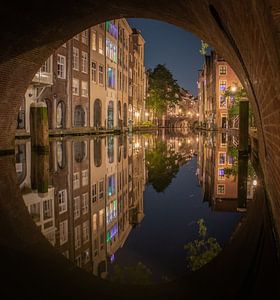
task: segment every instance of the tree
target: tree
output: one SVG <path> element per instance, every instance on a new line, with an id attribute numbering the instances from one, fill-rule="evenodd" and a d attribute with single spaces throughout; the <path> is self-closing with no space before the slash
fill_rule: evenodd
<path id="1" fill-rule="evenodd" d="M 207 43 L 202 40 L 201 41 L 201 47 L 199 51 L 200 54 L 204 56 L 205 55 L 207 54 L 207 50 L 209 46 Z"/>
<path id="2" fill-rule="evenodd" d="M 157 192 L 163 192 L 169 185 L 174 177 L 175 177 L 179 170 L 179 165 L 178 161 L 183 157 L 174 151 L 168 151 L 167 146 L 164 142 L 157 142 L 154 149 L 147 152 L 146 154 L 146 158 L 148 173 L 148 183 L 152 185 Z"/>
<path id="3" fill-rule="evenodd" d="M 199 229 L 199 239 L 193 241 L 184 246 L 185 250 L 187 250 L 188 254 L 187 260 L 188 262 L 188 268 L 193 271 L 196 271 L 209 262 L 221 251 L 221 247 L 215 238 L 211 237 L 207 237 L 207 228 L 204 220 L 200 218 L 197 222 Z"/>
<path id="4" fill-rule="evenodd" d="M 163 114 L 166 110 L 168 106 L 172 106 L 179 102 L 180 96 L 180 88 L 176 81 L 173 77 L 172 73 L 167 69 L 165 65 L 159 64 L 152 70 L 148 70 L 148 79 L 149 85 L 148 92 L 148 96 L 146 100 L 146 104 L 148 108 L 152 109 L 157 116 L 158 117 Z"/>

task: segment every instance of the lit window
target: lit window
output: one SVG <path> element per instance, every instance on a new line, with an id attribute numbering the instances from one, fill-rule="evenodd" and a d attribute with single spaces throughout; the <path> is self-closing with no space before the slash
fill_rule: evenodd
<path id="1" fill-rule="evenodd" d="M 220 84 L 220 91 L 224 92 L 226 90 L 227 82 L 225 80 L 221 80 L 219 86 Z"/>
<path id="2" fill-rule="evenodd" d="M 220 65 L 219 68 L 219 75 L 226 75 L 227 73 L 227 66 L 225 65 Z"/>
<path id="3" fill-rule="evenodd" d="M 75 40 L 79 40 L 79 34 L 78 34 L 74 36 L 74 38 Z"/>
<path id="4" fill-rule="evenodd" d="M 58 198 L 59 210 L 59 214 L 63 213 L 63 212 L 67 211 L 67 190 L 65 189 L 58 192 Z"/>
<path id="5" fill-rule="evenodd" d="M 82 52 L 82 72 L 87 74 L 88 72 L 88 53 L 83 51 Z"/>
<path id="6" fill-rule="evenodd" d="M 92 80 L 95 84 L 97 81 L 97 69 L 96 62 L 92 62 L 91 71 Z"/>
<path id="7" fill-rule="evenodd" d="M 93 227 L 93 231 L 96 231 L 97 229 L 97 214 L 95 214 L 97 213 L 93 214 L 93 224 L 92 222 Z"/>
<path id="8" fill-rule="evenodd" d="M 108 68 L 108 87 L 114 89 L 115 87 L 115 70 L 113 68 L 109 67 Z"/>
<path id="9" fill-rule="evenodd" d="M 73 95 L 79 95 L 79 79 L 73 78 L 72 83 L 72 87 Z"/>
<path id="10" fill-rule="evenodd" d="M 57 74 L 58 78 L 65 79 L 66 77 L 66 57 L 58 54 L 57 57 Z"/>
<path id="11" fill-rule="evenodd" d="M 99 227 L 103 227 L 104 219 L 104 209 L 101 209 L 99 212 Z"/>
<path id="12" fill-rule="evenodd" d="M 103 39 L 103 37 L 102 36 L 99 36 L 99 54 L 102 54 L 103 56 L 104 52 Z"/>
<path id="13" fill-rule="evenodd" d="M 223 168 L 218 168 L 218 180 L 224 180 L 225 178 L 225 172 Z"/>
<path id="14" fill-rule="evenodd" d="M 86 81 L 82 81 L 81 84 L 81 95 L 84 97 L 88 97 L 88 82 Z"/>
<path id="15" fill-rule="evenodd" d="M 78 71 L 79 69 L 79 49 L 75 47 L 73 47 L 73 69 Z"/>
<path id="16" fill-rule="evenodd" d="M 225 194 L 225 185 L 219 185 L 221 184 L 217 185 L 217 194 Z"/>
<path id="17" fill-rule="evenodd" d="M 96 37 L 96 33 L 94 30 L 92 33 L 92 50 L 96 51 L 97 47 L 96 49 L 96 44 L 97 40 Z"/>

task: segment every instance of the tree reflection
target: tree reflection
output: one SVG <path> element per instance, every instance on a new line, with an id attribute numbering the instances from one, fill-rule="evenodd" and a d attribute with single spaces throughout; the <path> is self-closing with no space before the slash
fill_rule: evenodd
<path id="1" fill-rule="evenodd" d="M 197 223 L 199 227 L 199 239 L 193 241 L 184 246 L 184 249 L 187 251 L 188 255 L 187 257 L 188 267 L 191 271 L 196 271 L 209 262 L 221 251 L 221 247 L 215 238 L 211 237 L 208 237 L 206 225 L 204 219 L 198 219 Z"/>
<path id="2" fill-rule="evenodd" d="M 154 150 L 148 150 L 146 154 L 147 167 L 148 171 L 148 183 L 152 185 L 154 189 L 158 192 L 163 192 L 170 184 L 173 178 L 175 177 L 179 170 L 179 161 L 182 159 L 182 155 L 175 152 L 175 151 L 167 149 L 167 145 L 163 142 L 156 142 Z"/>

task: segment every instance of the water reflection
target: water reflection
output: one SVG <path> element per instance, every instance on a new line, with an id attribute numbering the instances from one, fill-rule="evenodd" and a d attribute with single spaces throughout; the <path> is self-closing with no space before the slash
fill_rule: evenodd
<path id="1" fill-rule="evenodd" d="M 138 277 L 143 281 L 167 280 L 183 274 L 187 271 L 187 254 L 183 247 L 200 237 L 196 225 L 197 220 L 203 218 L 211 236 L 203 237 L 204 242 L 213 241 L 212 234 L 217 238 L 216 250 L 228 240 L 240 218 L 237 212 L 238 204 L 238 175 L 234 170 L 237 161 L 229 147 L 239 142 L 235 138 L 224 134 L 215 135 L 201 135 L 178 133 L 172 134 L 164 132 L 154 134 L 119 136 L 66 138 L 50 140 L 50 155 L 40 155 L 31 151 L 30 142 L 17 141 L 16 150 L 16 167 L 19 185 L 26 205 L 34 221 L 48 240 L 61 253 L 79 266 L 98 276 L 121 282 L 120 276 L 130 278 L 129 282 L 136 283 Z M 248 178 L 248 199 L 252 199 L 254 175 Z M 215 214 L 205 205 L 206 201 L 214 211 L 235 212 L 229 215 Z M 200 257 L 195 264 L 201 265 Z M 201 185 L 197 185 L 197 176 Z"/>

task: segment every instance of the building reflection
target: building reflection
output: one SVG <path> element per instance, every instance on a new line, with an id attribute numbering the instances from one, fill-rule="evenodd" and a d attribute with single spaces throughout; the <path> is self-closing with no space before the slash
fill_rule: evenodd
<path id="1" fill-rule="evenodd" d="M 247 175 L 248 163 L 248 157 L 247 160 L 247 164 L 240 165 L 240 159 L 238 163 L 238 138 L 227 133 L 204 133 L 199 136 L 198 164 L 197 175 L 204 194 L 204 201 L 207 201 L 213 210 L 218 211 L 239 211 L 240 201 L 238 201 L 238 177 L 241 174 L 245 174 L 245 180 L 247 184 L 247 195 L 245 195 L 245 202 L 253 198 L 254 187 L 253 183 L 255 176 L 252 172 Z M 242 167 L 246 167 L 245 172 L 240 172 Z"/>
<path id="2" fill-rule="evenodd" d="M 16 168 L 19 185 L 26 205 L 34 221 L 51 244 L 57 248 L 59 252 L 79 266 L 96 275 L 103 278 L 107 278 L 109 265 L 114 262 L 116 253 L 124 244 L 133 228 L 142 222 L 144 215 L 144 204 L 143 195 L 148 178 L 148 169 L 146 165 L 146 154 L 155 151 L 157 143 L 163 143 L 166 149 L 166 156 L 171 157 L 176 154 L 174 162 L 178 168 L 189 160 L 197 151 L 195 145 L 197 141 L 196 136 L 184 136 L 176 137 L 163 132 L 153 135 L 113 136 L 64 139 L 54 139 L 50 141 L 50 153 L 46 155 L 40 155 L 31 151 L 31 143 L 18 140 L 16 146 Z"/>

